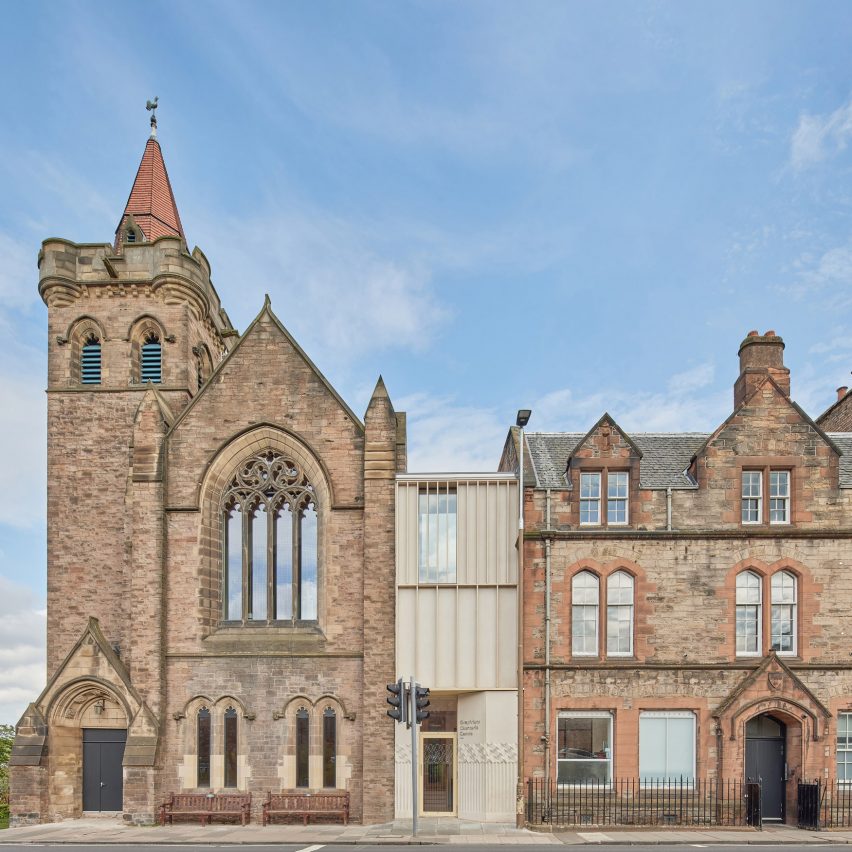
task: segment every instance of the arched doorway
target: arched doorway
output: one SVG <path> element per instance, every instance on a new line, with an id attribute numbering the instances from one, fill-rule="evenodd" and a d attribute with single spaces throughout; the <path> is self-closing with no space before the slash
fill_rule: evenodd
<path id="1" fill-rule="evenodd" d="M 772 715 L 766 713 L 754 717 L 746 723 L 745 775 L 747 780 L 761 781 L 762 813 L 764 821 L 784 821 L 785 815 L 787 767 L 786 746 L 786 725 Z"/>

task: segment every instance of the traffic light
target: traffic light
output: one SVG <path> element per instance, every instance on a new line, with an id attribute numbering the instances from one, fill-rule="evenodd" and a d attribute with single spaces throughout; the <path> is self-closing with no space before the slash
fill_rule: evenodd
<path id="1" fill-rule="evenodd" d="M 415 689 L 415 701 L 416 723 L 418 724 L 430 717 L 430 712 L 426 709 L 430 704 L 429 697 L 431 689 L 417 685 Z"/>
<path id="2" fill-rule="evenodd" d="M 387 684 L 387 690 L 390 694 L 387 697 L 387 702 L 393 709 L 387 710 L 387 715 L 398 722 L 408 722 L 407 703 L 405 693 L 404 681 L 400 678 L 396 683 Z"/>

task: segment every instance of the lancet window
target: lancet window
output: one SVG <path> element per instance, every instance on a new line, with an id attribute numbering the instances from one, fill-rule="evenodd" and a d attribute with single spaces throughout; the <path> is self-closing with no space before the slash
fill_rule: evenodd
<path id="1" fill-rule="evenodd" d="M 318 617 L 317 595 L 318 579 L 317 549 L 318 531 L 317 501 L 314 488 L 298 464 L 271 449 L 244 461 L 223 495 L 223 616 L 226 621 L 252 623 L 316 621 Z"/>

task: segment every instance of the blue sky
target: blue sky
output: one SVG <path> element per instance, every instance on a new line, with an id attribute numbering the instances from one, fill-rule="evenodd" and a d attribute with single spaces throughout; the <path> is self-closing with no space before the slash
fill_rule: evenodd
<path id="1" fill-rule="evenodd" d="M 852 367 L 852 61 L 852 5 L 840 2 L 645 3 L 339 2 L 149 2 L 144 5 L 55 1 L 5 4 L 0 49 L 4 85 L 0 143 L 0 368 L 0 440 L 6 449 L 0 479 L 10 497 L 0 511 L 0 721 L 14 720 L 41 686 L 45 568 L 45 309 L 37 295 L 36 251 L 48 235 L 90 242 L 111 241 L 148 134 L 145 99 L 160 96 L 159 135 L 190 246 L 198 244 L 211 260 L 217 287 L 236 327 L 244 330 L 269 292 L 276 312 L 357 412 L 363 412 L 378 373 L 383 374 L 395 405 L 409 412 L 411 469 L 493 469 L 517 407 L 532 407 L 535 430 L 586 429 L 607 409 L 629 431 L 711 429 L 730 412 L 738 344 L 749 329 L 774 329 L 785 338 L 794 398 L 815 416 L 828 406 Z"/>

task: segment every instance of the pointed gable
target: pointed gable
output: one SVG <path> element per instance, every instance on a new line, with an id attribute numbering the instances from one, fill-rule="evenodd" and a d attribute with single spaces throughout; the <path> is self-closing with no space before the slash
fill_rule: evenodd
<path id="1" fill-rule="evenodd" d="M 764 457 L 768 458 L 794 455 L 819 456 L 818 447 L 822 447 L 835 457 L 842 455 L 839 448 L 823 430 L 784 391 L 771 376 L 765 376 L 733 412 L 706 440 L 694 455 L 691 466 L 714 450 L 727 455 Z"/>
<path id="2" fill-rule="evenodd" d="M 116 250 L 123 243 L 122 234 L 129 220 L 135 226 L 134 231 L 141 231 L 146 241 L 151 241 L 163 236 L 176 236 L 185 237 L 160 146 L 156 138 L 152 137 L 148 139 L 123 215 L 116 230 Z"/>
<path id="3" fill-rule="evenodd" d="M 788 666 L 772 650 L 763 660 L 759 666 L 745 676 L 712 713 L 725 735 L 736 740 L 738 726 L 754 716 L 764 713 L 775 713 L 798 721 L 806 717 L 811 720 L 813 739 L 819 741 L 832 714 L 827 708 Z"/>
<path id="4" fill-rule="evenodd" d="M 574 460 L 589 459 L 596 459 L 603 462 L 613 459 L 628 464 L 632 461 L 636 461 L 642 458 L 642 452 L 633 440 L 623 431 L 609 414 L 605 412 L 594 426 L 579 441 L 569 455 L 566 461 L 566 468 L 570 468 Z"/>

